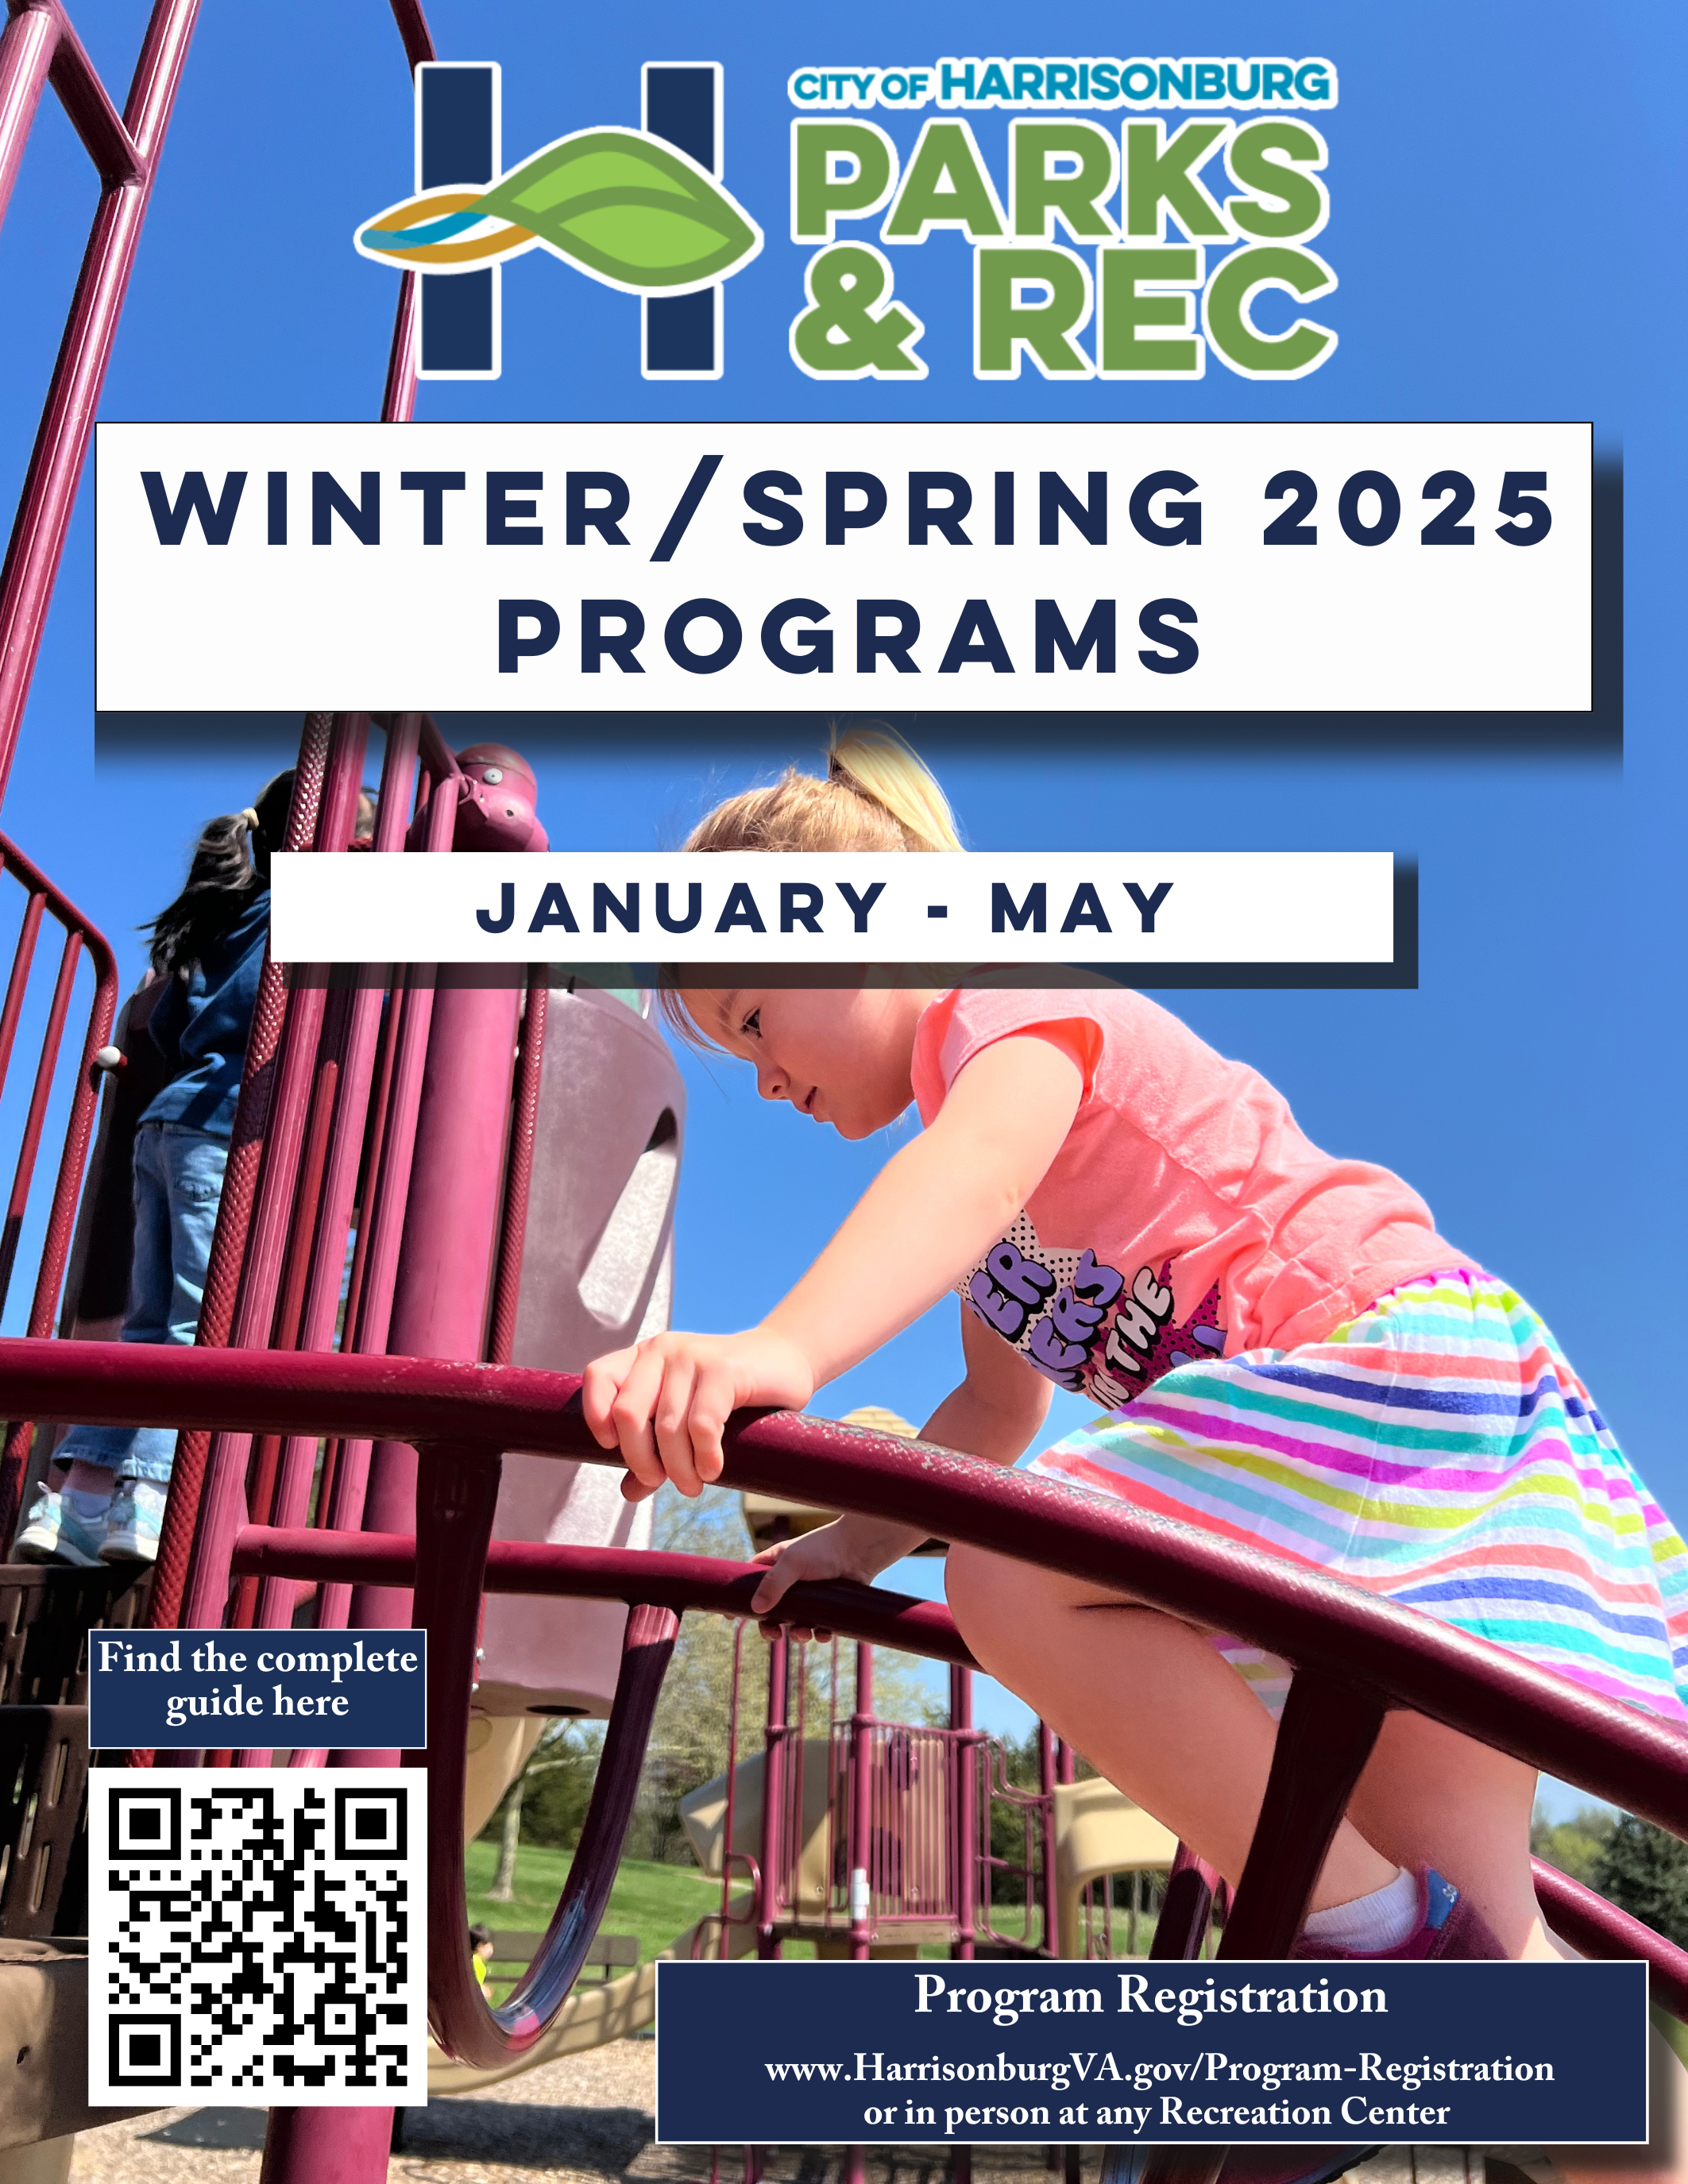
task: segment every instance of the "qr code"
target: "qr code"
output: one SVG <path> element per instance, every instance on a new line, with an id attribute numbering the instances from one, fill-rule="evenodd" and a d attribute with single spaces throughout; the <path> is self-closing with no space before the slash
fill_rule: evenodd
<path id="1" fill-rule="evenodd" d="M 150 2098 L 209 2094 L 219 2105 L 409 2105 L 426 2099 L 426 1776 L 414 1770 L 250 1770 L 216 1768 L 172 1774 L 97 1769 L 90 1778 L 90 2103 L 133 2107 Z"/>

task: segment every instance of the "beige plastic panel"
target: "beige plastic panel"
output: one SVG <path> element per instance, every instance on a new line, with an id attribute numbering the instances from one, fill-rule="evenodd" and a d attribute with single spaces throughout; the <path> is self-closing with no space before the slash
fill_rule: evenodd
<path id="1" fill-rule="evenodd" d="M 87 2100 L 88 1964 L 86 1942 L 76 1940 L 0 1940 L 0 2150 L 66 2139 L 77 2131 L 122 2117 L 146 2114 L 146 2107 L 90 2109 Z"/>
<path id="2" fill-rule="evenodd" d="M 686 1098 L 678 1070 L 661 1034 L 621 1000 L 558 987 L 550 994 L 535 1161 L 512 1360 L 519 1365 L 577 1372 L 594 1357 L 668 1326 L 671 1296 L 673 1203 L 683 1141 Z M 493 1597 L 487 1600 L 478 1708 L 494 1716 L 523 1715 L 538 1708 L 607 1716 L 619 1665 L 626 1610 L 607 1603 Z M 636 1548 L 649 1545 L 650 1507 L 621 1502 L 619 1470 L 515 1453 L 507 1457 L 494 1529 L 496 1539 Z"/>
<path id="3" fill-rule="evenodd" d="M 1173 1834 L 1104 1779 L 1098 1777 L 1056 1787 L 1054 1818 L 1060 1953 L 1065 1958 L 1082 1955 L 1082 1895 L 1086 1885 L 1114 1874 L 1134 1870 L 1169 1870 L 1178 1847 Z"/>
<path id="4" fill-rule="evenodd" d="M 788 1917 L 795 1923 L 819 1922 L 824 1915 L 829 1896 L 832 1837 L 829 1822 L 830 1753 L 824 1740 L 806 1740 L 803 1746 L 802 1841 L 798 1865 L 798 1903 L 788 1908 Z M 727 1780 L 724 1773 L 682 1797 L 679 1808 L 685 1831 L 700 1869 L 711 1879 L 721 1877 Z M 733 1851 L 758 1858 L 761 1852 L 765 1753 L 758 1752 L 742 1758 L 734 1771 Z M 735 1875 L 743 1875 L 748 1869 L 735 1865 Z"/>
<path id="5" fill-rule="evenodd" d="M 475 1707 L 471 1711 L 468 1735 L 465 1802 L 465 1843 L 472 1842 L 489 1823 L 509 1788 L 532 1754 L 546 1724 L 543 1718 L 530 1714 L 491 1717 Z"/>

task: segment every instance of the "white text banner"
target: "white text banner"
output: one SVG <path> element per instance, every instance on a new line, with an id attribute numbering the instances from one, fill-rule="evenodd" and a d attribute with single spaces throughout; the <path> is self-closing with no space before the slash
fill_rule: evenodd
<path id="1" fill-rule="evenodd" d="M 503 962 L 762 964 L 794 968 L 871 963 L 1390 964 L 1396 952 L 1394 859 L 1389 851 L 894 854 L 677 853 L 276 855 L 273 866 L 272 950 L 283 963 Z"/>
<path id="2" fill-rule="evenodd" d="M 1568 424 L 281 424 L 103 425 L 98 431 L 97 704 L 110 710 L 448 709 L 727 711 L 848 708 L 974 712 L 1586 710 L 1590 704 L 1591 431 Z"/>

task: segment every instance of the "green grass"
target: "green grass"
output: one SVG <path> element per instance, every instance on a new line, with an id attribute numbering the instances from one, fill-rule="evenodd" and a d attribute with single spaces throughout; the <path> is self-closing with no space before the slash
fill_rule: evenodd
<path id="1" fill-rule="evenodd" d="M 619 1868 L 602 1925 L 603 1932 L 638 1936 L 642 1961 L 659 1954 L 706 1913 L 719 1908 L 720 1886 L 693 1869 L 639 1860 L 625 1860 Z M 470 1845 L 467 1856 L 469 1886 L 468 1919 L 497 1930 L 541 1931 L 548 1925 L 568 1872 L 570 1852 L 524 1843 L 518 1851 L 515 1901 L 493 1903 L 485 1894 L 497 1868 L 497 1841 L 484 1839 Z M 1023 1908 L 1003 1904 L 994 1907 L 993 1925 L 1004 1935 L 1018 1936 L 1026 1930 Z M 1115 1907 L 1114 1945 L 1117 1955 L 1125 1952 L 1128 1917 L 1123 1908 Z M 1139 1916 L 1138 1952 L 1145 1954 L 1155 1928 L 1151 1914 Z M 812 1956 L 812 1942 L 788 1942 L 783 1953 L 788 1957 Z M 923 1953 L 941 1958 L 948 1951 L 933 1947 Z"/>
<path id="2" fill-rule="evenodd" d="M 720 1886 L 693 1869 L 627 1859 L 620 1865 L 600 1930 L 605 1933 L 637 1935 L 643 1960 L 658 1955 L 705 1913 L 719 1906 Z M 468 1847 L 468 1920 L 500 1930 L 543 1930 L 549 1924 L 569 1869 L 571 1852 L 525 1843 L 518 1850 L 514 1902 L 493 1903 L 484 1895 L 496 1872 L 499 1845 L 483 1839 Z"/>

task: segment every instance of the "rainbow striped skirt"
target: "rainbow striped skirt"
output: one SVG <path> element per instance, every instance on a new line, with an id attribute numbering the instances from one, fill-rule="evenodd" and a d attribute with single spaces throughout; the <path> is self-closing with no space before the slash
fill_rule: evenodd
<path id="1" fill-rule="evenodd" d="M 1514 1291 L 1490 1276 L 1462 1268 L 1404 1282 L 1321 1342 L 1174 1367 L 1125 1408 L 1045 1450 L 1027 1468 L 1330 1572 L 1507 1648 L 1611 1697 L 1688 1723 L 1688 1548 L 1632 1469 L 1546 1325 Z M 1275 1711 L 1290 1674 L 1284 1662 L 1223 1639 L 1220 1647 Z"/>

